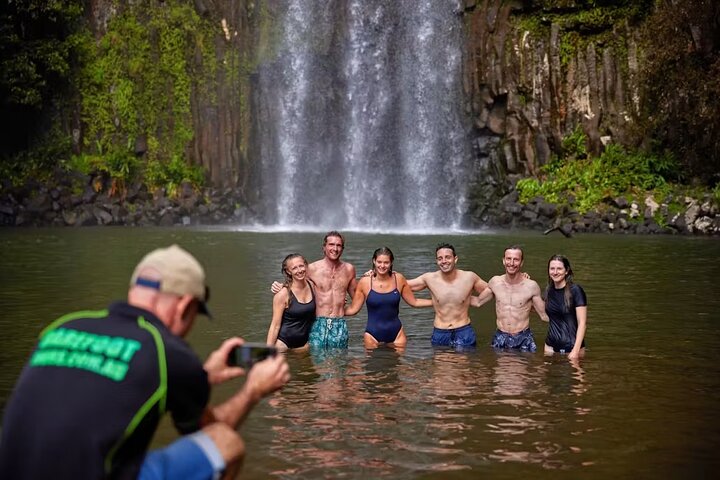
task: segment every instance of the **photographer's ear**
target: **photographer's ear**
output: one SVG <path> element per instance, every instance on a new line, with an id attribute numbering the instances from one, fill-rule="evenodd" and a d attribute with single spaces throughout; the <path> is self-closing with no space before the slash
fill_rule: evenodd
<path id="1" fill-rule="evenodd" d="M 173 324 L 171 327 L 172 332 L 180 336 L 185 336 L 191 328 L 198 313 L 198 305 L 197 300 L 190 294 L 179 297 L 175 310 L 175 314 Z"/>

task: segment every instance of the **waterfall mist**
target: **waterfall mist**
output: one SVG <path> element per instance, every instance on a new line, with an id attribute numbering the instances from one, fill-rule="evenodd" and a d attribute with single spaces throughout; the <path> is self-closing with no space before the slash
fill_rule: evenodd
<path id="1" fill-rule="evenodd" d="M 460 228 L 465 209 L 465 190 L 470 152 L 462 109 L 462 17 L 457 14 L 458 1 L 411 0 L 285 0 L 281 2 L 279 33 L 274 57 L 260 68 L 258 106 L 263 120 L 258 133 L 262 168 L 259 194 L 267 225 L 363 230 Z"/>

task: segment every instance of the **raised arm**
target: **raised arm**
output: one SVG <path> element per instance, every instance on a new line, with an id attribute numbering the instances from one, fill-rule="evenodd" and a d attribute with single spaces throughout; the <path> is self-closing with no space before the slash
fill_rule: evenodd
<path id="1" fill-rule="evenodd" d="M 275 345 L 279 332 L 281 326 L 282 316 L 287 304 L 289 292 L 288 288 L 283 288 L 274 295 L 273 301 L 271 322 L 267 334 L 266 343 L 270 345 Z"/>
<path id="2" fill-rule="evenodd" d="M 572 360 L 579 358 L 579 356 L 583 340 L 586 332 L 587 322 L 587 306 L 576 306 L 575 309 L 577 320 L 578 326 L 576 336 L 575 344 L 573 347 L 572 351 L 568 354 L 568 358 Z"/>
<path id="3" fill-rule="evenodd" d="M 549 318 L 545 310 L 545 303 L 542 297 L 540 287 L 535 281 L 532 293 L 532 301 L 533 307 L 536 312 L 540 317 L 542 321 L 549 322 Z"/>
<path id="4" fill-rule="evenodd" d="M 486 282 L 480 277 L 476 274 L 475 273 L 475 277 L 476 277 L 474 282 L 473 287 L 476 293 L 481 294 L 488 289 L 488 283 Z"/>
<path id="5" fill-rule="evenodd" d="M 413 292 L 419 291 L 427 288 L 427 284 L 425 278 L 425 273 L 413 279 L 406 279 L 407 283 Z"/>
<path id="6" fill-rule="evenodd" d="M 263 398 L 279 389 L 289 381 L 290 377 L 289 367 L 284 355 L 277 355 L 257 363 L 249 371 L 241 389 L 226 401 L 219 405 L 211 407 L 207 410 L 203 420 L 205 424 L 214 420 L 221 421 L 233 428 L 237 428 L 245 419 L 254 406 Z"/>
<path id="7" fill-rule="evenodd" d="M 399 273 L 395 273 L 397 280 L 398 288 L 404 301 L 409 305 L 416 308 L 427 307 L 433 307 L 432 299 L 416 298 L 408 282 L 404 276 Z"/>
<path id="8" fill-rule="evenodd" d="M 367 277 L 363 277 L 357 284 L 356 288 L 354 289 L 354 293 L 351 305 L 345 307 L 344 316 L 351 316 L 355 315 L 359 312 L 363 305 L 365 301 L 366 297 L 366 285 L 369 284 L 369 280 Z"/>

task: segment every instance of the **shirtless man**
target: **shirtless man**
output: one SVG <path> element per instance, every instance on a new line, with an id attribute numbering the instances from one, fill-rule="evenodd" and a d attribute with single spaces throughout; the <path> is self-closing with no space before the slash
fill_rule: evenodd
<path id="1" fill-rule="evenodd" d="M 347 293 L 352 299 L 357 285 L 355 267 L 351 264 L 340 260 L 344 247 L 344 237 L 338 231 L 331 231 L 326 234 L 323 241 L 323 258 L 312 263 L 308 267 L 308 276 L 315 286 L 316 319 L 311 329 L 308 342 L 311 348 L 323 347 L 328 348 L 346 348 L 348 344 L 348 329 L 344 316 L 344 309 Z M 282 283 L 274 282 L 271 288 L 274 294 L 282 288 Z"/>
<path id="2" fill-rule="evenodd" d="M 506 248 L 503 256 L 504 274 L 492 277 L 488 283 L 488 289 L 470 300 L 472 306 L 481 306 L 494 296 L 496 300 L 496 316 L 497 330 L 493 337 L 491 344 L 493 348 L 509 348 L 532 352 L 536 351 L 536 345 L 532 332 L 529 327 L 530 310 L 533 306 L 543 321 L 549 321 L 541 295 L 540 286 L 521 272 L 523 261 L 523 252 L 520 246 L 514 245 Z"/>
<path id="3" fill-rule="evenodd" d="M 414 279 L 409 279 L 408 283 L 413 291 L 418 291 L 426 288 L 430 291 L 435 311 L 434 326 L 431 340 L 432 346 L 442 346 L 465 347 L 476 345 L 476 334 L 470 322 L 468 311 L 471 299 L 473 291 L 481 293 L 487 289 L 487 283 L 474 272 L 461 270 L 456 268 L 458 258 L 452 245 L 446 243 L 438 245 L 436 249 L 436 261 L 439 271 L 425 273 Z"/>

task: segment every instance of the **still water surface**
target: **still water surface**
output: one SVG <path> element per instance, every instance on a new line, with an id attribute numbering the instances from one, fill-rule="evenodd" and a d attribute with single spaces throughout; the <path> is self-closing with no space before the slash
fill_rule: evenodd
<path id="1" fill-rule="evenodd" d="M 456 245 L 461 268 L 473 270 L 486 280 L 502 272 L 501 255 L 506 245 L 517 242 L 525 247 L 525 270 L 544 287 L 548 257 L 557 252 L 568 256 L 589 300 L 588 356 L 576 367 L 561 356 L 496 352 L 487 346 L 495 327 L 493 304 L 470 311 L 480 344 L 475 351 L 459 352 L 431 348 L 432 310 L 404 307 L 400 314 L 410 341 L 404 353 L 387 348 L 367 352 L 362 346 L 366 310 L 350 320 L 350 349 L 325 355 L 288 354 L 293 378 L 283 391 L 258 406 L 241 430 L 249 448 L 243 478 L 463 478 L 484 476 L 499 479 L 536 478 L 706 478 L 720 467 L 717 451 L 720 446 L 720 343 L 718 334 L 720 242 L 715 239 L 584 235 L 569 239 L 530 232 L 504 232 L 443 236 L 348 233 L 344 258 L 364 272 L 376 247 L 387 245 L 396 253 L 395 269 L 411 278 L 434 268 L 434 246 L 444 240 Z M 206 267 L 212 292 L 210 305 L 217 321 L 198 323 L 188 340 L 203 358 L 224 338 L 238 334 L 250 341 L 264 341 L 271 312 L 270 282 L 280 277 L 280 262 L 287 253 L 299 251 L 311 261 L 320 257 L 322 233 L 251 232 L 228 229 L 9 229 L 0 231 L 0 404 L 2 408 L 41 328 L 69 310 L 101 308 L 124 296 L 133 265 L 150 249 L 176 241 L 194 253 Z M 169 421 L 161 426 L 155 441 L 159 446 L 176 436 Z M 539 344 L 545 338 L 546 326 L 536 316 L 530 321 Z M 214 401 L 225 399 L 238 386 L 239 382 L 215 389 Z"/>

